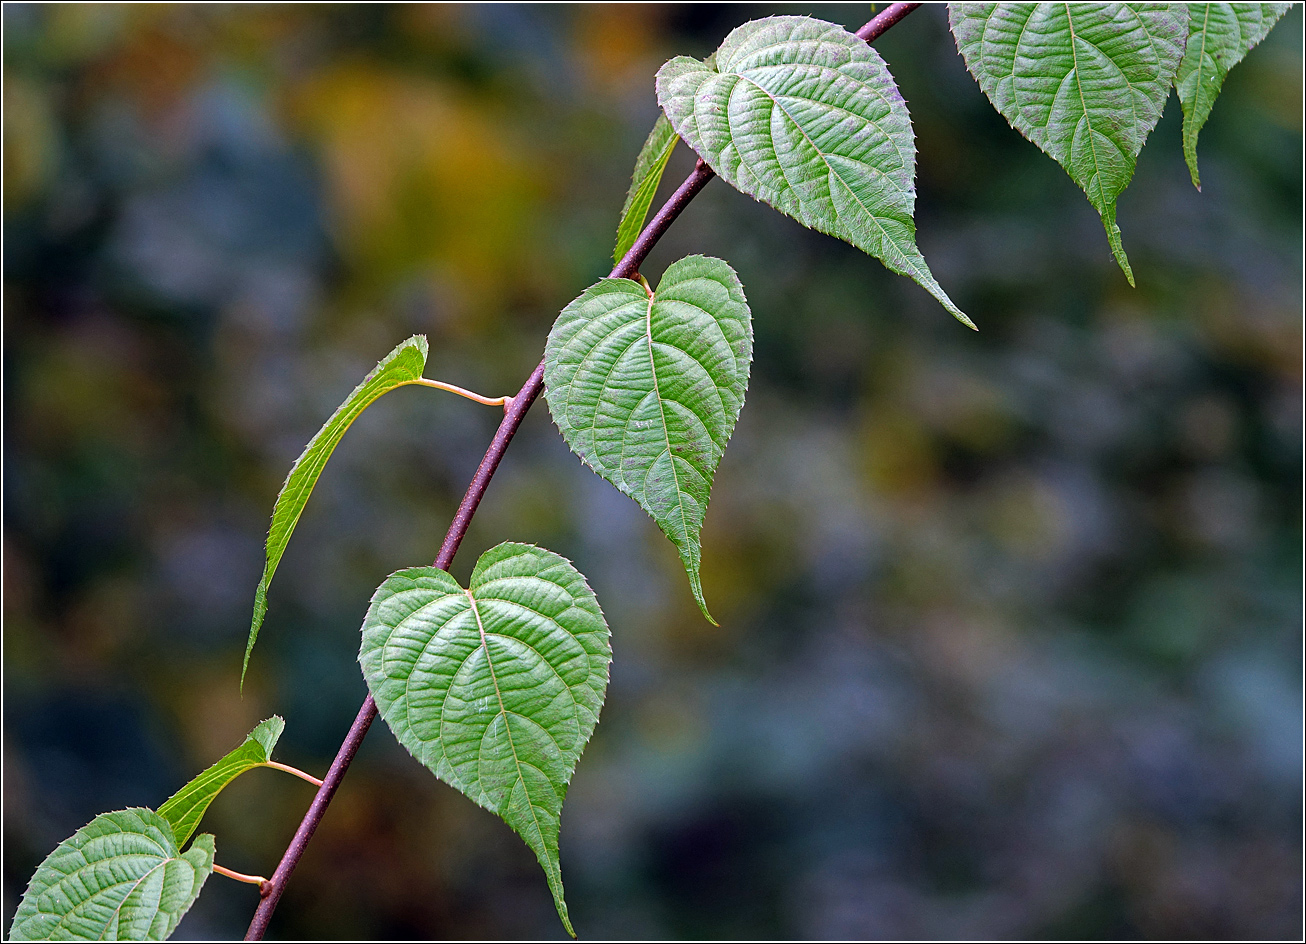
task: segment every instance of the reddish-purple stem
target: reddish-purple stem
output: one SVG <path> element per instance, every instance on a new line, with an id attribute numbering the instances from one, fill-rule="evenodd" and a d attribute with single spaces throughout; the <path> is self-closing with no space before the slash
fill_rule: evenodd
<path id="1" fill-rule="evenodd" d="M 887 7 L 857 31 L 855 35 L 868 43 L 872 43 L 886 31 L 906 16 L 922 5 L 921 3 L 894 3 Z"/>
<path id="2" fill-rule="evenodd" d="M 311 804 L 273 875 L 260 886 L 261 901 L 247 931 L 245 940 L 261 940 L 290 875 L 296 867 L 361 744 L 377 713 L 375 702 L 368 694 Z"/>
<path id="3" fill-rule="evenodd" d="M 319 789 L 272 877 L 260 887 L 261 900 L 244 939 L 261 941 L 288 880 L 297 865 L 378 712 L 374 699 L 368 694 Z M 447 571 L 495 471 L 530 407 L 543 389 L 544 364 L 542 360 L 510 403 L 506 404 L 504 417 L 465 494 L 433 565 Z M 630 249 L 609 275 L 613 279 L 633 276 L 650 251 L 691 200 L 715 175 L 702 159 L 642 231 Z M 922 4 L 918 3 L 894 3 L 857 31 L 856 35 L 870 43 Z"/>

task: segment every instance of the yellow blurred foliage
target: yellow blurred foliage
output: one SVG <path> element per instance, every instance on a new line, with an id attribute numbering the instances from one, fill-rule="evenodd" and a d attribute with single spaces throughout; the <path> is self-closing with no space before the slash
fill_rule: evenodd
<path id="1" fill-rule="evenodd" d="M 134 24 L 146 19 L 156 19 L 166 16 L 171 5 L 163 4 L 56 3 L 45 6 L 46 28 L 44 35 L 45 52 L 52 60 L 63 63 L 87 59 L 103 53 L 122 40 L 123 32 Z"/>
<path id="2" fill-rule="evenodd" d="M 46 91 L 42 86 L 6 73 L 3 94 L 4 130 L 3 149 L 3 180 L 5 192 L 4 210 L 6 215 L 23 206 L 42 190 L 52 175 L 56 158 L 56 130 Z"/>
<path id="3" fill-rule="evenodd" d="M 937 449 L 926 429 L 910 414 L 896 410 L 880 410 L 868 420 L 862 436 L 865 474 L 872 486 L 879 492 L 902 499 L 925 499 L 938 488 L 939 473 Z"/>
<path id="4" fill-rule="evenodd" d="M 665 11 L 657 5 L 643 4 L 590 4 L 578 8 L 577 38 L 572 47 L 579 59 L 583 73 L 596 89 L 621 94 L 639 93 L 650 94 L 649 77 L 662 63 L 654 41 L 663 34 L 661 24 Z"/>
<path id="5" fill-rule="evenodd" d="M 520 258 L 530 253 L 544 184 L 525 143 L 508 138 L 507 123 L 494 120 L 494 108 L 433 79 L 387 72 L 356 62 L 339 66 L 308 81 L 292 95 L 291 113 L 320 144 L 327 181 L 331 231 L 349 265 L 351 289 L 372 300 L 397 281 L 427 277 L 454 322 L 479 321 L 501 308 L 511 293 Z"/>

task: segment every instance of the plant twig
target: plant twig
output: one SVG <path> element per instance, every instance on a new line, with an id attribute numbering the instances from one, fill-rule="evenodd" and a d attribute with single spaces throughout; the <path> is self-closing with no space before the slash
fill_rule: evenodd
<path id="1" fill-rule="evenodd" d="M 375 703 L 369 693 L 310 806 L 272 877 L 260 886 L 261 900 L 245 936 L 245 940 L 261 940 L 290 875 L 296 866 L 327 808 L 377 713 Z"/>
<path id="2" fill-rule="evenodd" d="M 694 169 L 647 225 L 622 259 L 611 272 L 609 278 L 631 278 L 637 273 L 640 265 L 657 242 L 684 208 L 716 174 L 699 158 Z"/>
<path id="3" fill-rule="evenodd" d="M 376 705 L 370 693 L 365 699 L 356 718 L 272 878 L 261 886 L 262 898 L 244 940 L 261 940 L 288 881 L 377 713 Z M 530 407 L 543 389 L 544 361 L 540 362 L 517 394 L 504 404 L 505 415 L 469 486 L 436 557 L 434 566 L 447 571 L 495 471 Z M 652 219 L 608 277 L 627 278 L 634 276 L 652 248 L 693 198 L 716 175 L 700 158 L 693 170 Z M 893 3 L 855 33 L 869 43 L 922 4 L 916 3 Z"/>
<path id="4" fill-rule="evenodd" d="M 873 42 L 886 31 L 906 16 L 922 5 L 921 3 L 892 3 L 857 31 L 855 35 L 869 43 Z"/>

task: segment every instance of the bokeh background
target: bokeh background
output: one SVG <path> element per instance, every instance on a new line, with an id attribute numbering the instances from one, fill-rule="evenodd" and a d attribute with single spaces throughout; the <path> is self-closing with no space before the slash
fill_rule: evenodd
<path id="1" fill-rule="evenodd" d="M 1173 96 L 1118 210 L 1139 287 L 1132 291 L 1111 259 L 1098 217 L 1061 169 L 997 117 L 963 67 L 938 7 L 917 12 L 878 42 L 911 108 L 918 140 L 919 242 L 940 281 L 983 329 L 965 331 L 911 281 L 713 181 L 645 264 L 649 277 L 690 251 L 726 257 L 739 272 L 755 315 L 756 355 L 748 401 L 720 470 L 704 534 L 703 582 L 720 630 L 699 618 L 674 551 L 643 513 L 569 454 L 540 401 L 508 454 L 453 568 L 464 581 L 479 552 L 506 539 L 540 543 L 573 559 L 595 589 L 612 626 L 615 661 L 602 721 L 578 768 L 563 818 L 562 858 L 572 916 L 582 937 L 1299 937 L 1302 911 L 1302 9 L 1299 4 L 1230 77 L 1201 140 L 1202 194 L 1193 189 L 1180 155 L 1181 113 Z M 303 443 L 377 359 L 413 332 L 431 339 L 430 375 L 492 394 L 513 393 L 537 361 L 555 312 L 609 269 L 611 242 L 633 159 L 657 112 L 651 76 L 672 54 L 706 55 L 735 24 L 774 12 L 807 12 L 857 28 L 871 6 L 132 6 L 4 4 L 4 925 L 39 860 L 101 810 L 157 804 L 275 711 L 288 720 L 278 759 L 323 772 L 363 698 L 356 635 L 371 591 L 389 571 L 430 560 L 498 420 L 497 411 L 415 387 L 392 393 L 357 422 L 325 473 L 282 563 L 243 699 L 236 685 L 271 504 Z M 429 775 L 377 724 L 293 880 L 271 927 L 276 938 L 561 938 L 539 866 L 508 827 Z M 205 818 L 226 867 L 270 875 L 312 792 L 292 777 L 256 770 L 227 790 Z M 240 937 L 256 904 L 255 890 L 215 877 L 179 931 L 180 938 Z M 692 163 L 683 145 L 671 162 L 665 195 Z"/>

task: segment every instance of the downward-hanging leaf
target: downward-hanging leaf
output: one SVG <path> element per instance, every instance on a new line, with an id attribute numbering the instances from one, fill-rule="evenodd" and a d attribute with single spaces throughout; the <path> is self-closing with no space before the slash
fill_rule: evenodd
<path id="1" fill-rule="evenodd" d="M 615 263 L 619 263 L 634 243 L 643 227 L 647 214 L 662 178 L 665 167 L 679 139 L 664 115 L 659 116 L 637 158 L 631 185 L 622 210 L 613 257 Z"/>
<path id="2" fill-rule="evenodd" d="M 564 309 L 550 333 L 545 352 L 545 395 L 553 417 L 569 447 L 587 464 L 644 508 L 678 549 L 697 602 L 710 621 L 700 582 L 700 535 L 714 474 L 743 405 L 752 353 L 751 316 L 739 280 L 728 264 L 716 258 L 692 255 L 669 266 L 652 296 L 640 283 L 626 279 L 602 279 Z"/>
<path id="3" fill-rule="evenodd" d="M 252 621 L 242 667 L 242 686 L 253 648 L 266 613 L 268 588 L 291 535 L 330 456 L 351 424 L 367 406 L 388 391 L 420 380 L 428 352 L 426 337 L 418 335 L 407 339 L 386 355 L 346 399 L 311 440 L 293 466 L 277 498 L 267 541 L 265 569 L 256 591 Z"/>
<path id="4" fill-rule="evenodd" d="M 17 910 L 10 933 L 11 940 L 116 940 L 161 941 L 170 936 L 199 894 L 213 867 L 214 845 L 213 835 L 200 834 L 183 855 L 167 821 L 153 810 L 136 808 L 102 814 L 62 843 L 39 865 Z"/>
<path id="5" fill-rule="evenodd" d="M 1187 45 L 1174 83 L 1184 112 L 1183 149 L 1194 186 L 1200 190 L 1196 151 L 1198 135 L 1208 117 L 1228 71 L 1265 37 L 1276 22 L 1291 7 L 1290 3 L 1211 3 L 1189 5 L 1190 21 Z"/>
<path id="6" fill-rule="evenodd" d="M 886 65 L 874 48 L 836 24 L 800 16 L 776 16 L 746 23 L 732 32 L 708 62 L 677 56 L 662 66 L 657 75 L 657 97 L 676 132 L 728 183 L 816 230 L 838 237 L 879 258 L 892 271 L 912 277 L 963 323 L 975 327 L 940 287 L 915 244 L 914 140 L 908 110 Z"/>
<path id="7" fill-rule="evenodd" d="M 441 779 L 505 820 L 538 856 L 565 928 L 574 936 L 565 905 L 559 864 L 558 835 L 561 807 L 578 759 L 595 726 L 608 683 L 609 633 L 597 601 L 580 573 L 560 555 L 529 545 L 506 543 L 487 551 L 478 562 L 465 591 L 450 574 L 428 566 L 393 573 L 375 592 L 363 626 L 359 663 L 380 713 L 400 742 Z"/>
<path id="8" fill-rule="evenodd" d="M 225 786 L 241 774 L 256 767 L 266 766 L 271 759 L 272 750 L 284 729 L 284 720 L 277 715 L 255 726 L 242 744 L 195 778 L 158 808 L 158 813 L 168 822 L 179 845 L 184 845 L 198 825 L 208 807 Z"/>
<path id="9" fill-rule="evenodd" d="M 1116 199 L 1130 181 L 1139 152 L 1160 117 L 1185 46 L 1189 13 L 1183 3 L 1003 3 L 949 3 L 951 28 L 966 65 L 994 106 L 1015 128 L 1062 165 L 1101 215 L 1112 252 L 1131 285 L 1135 283 L 1116 222 Z"/>

